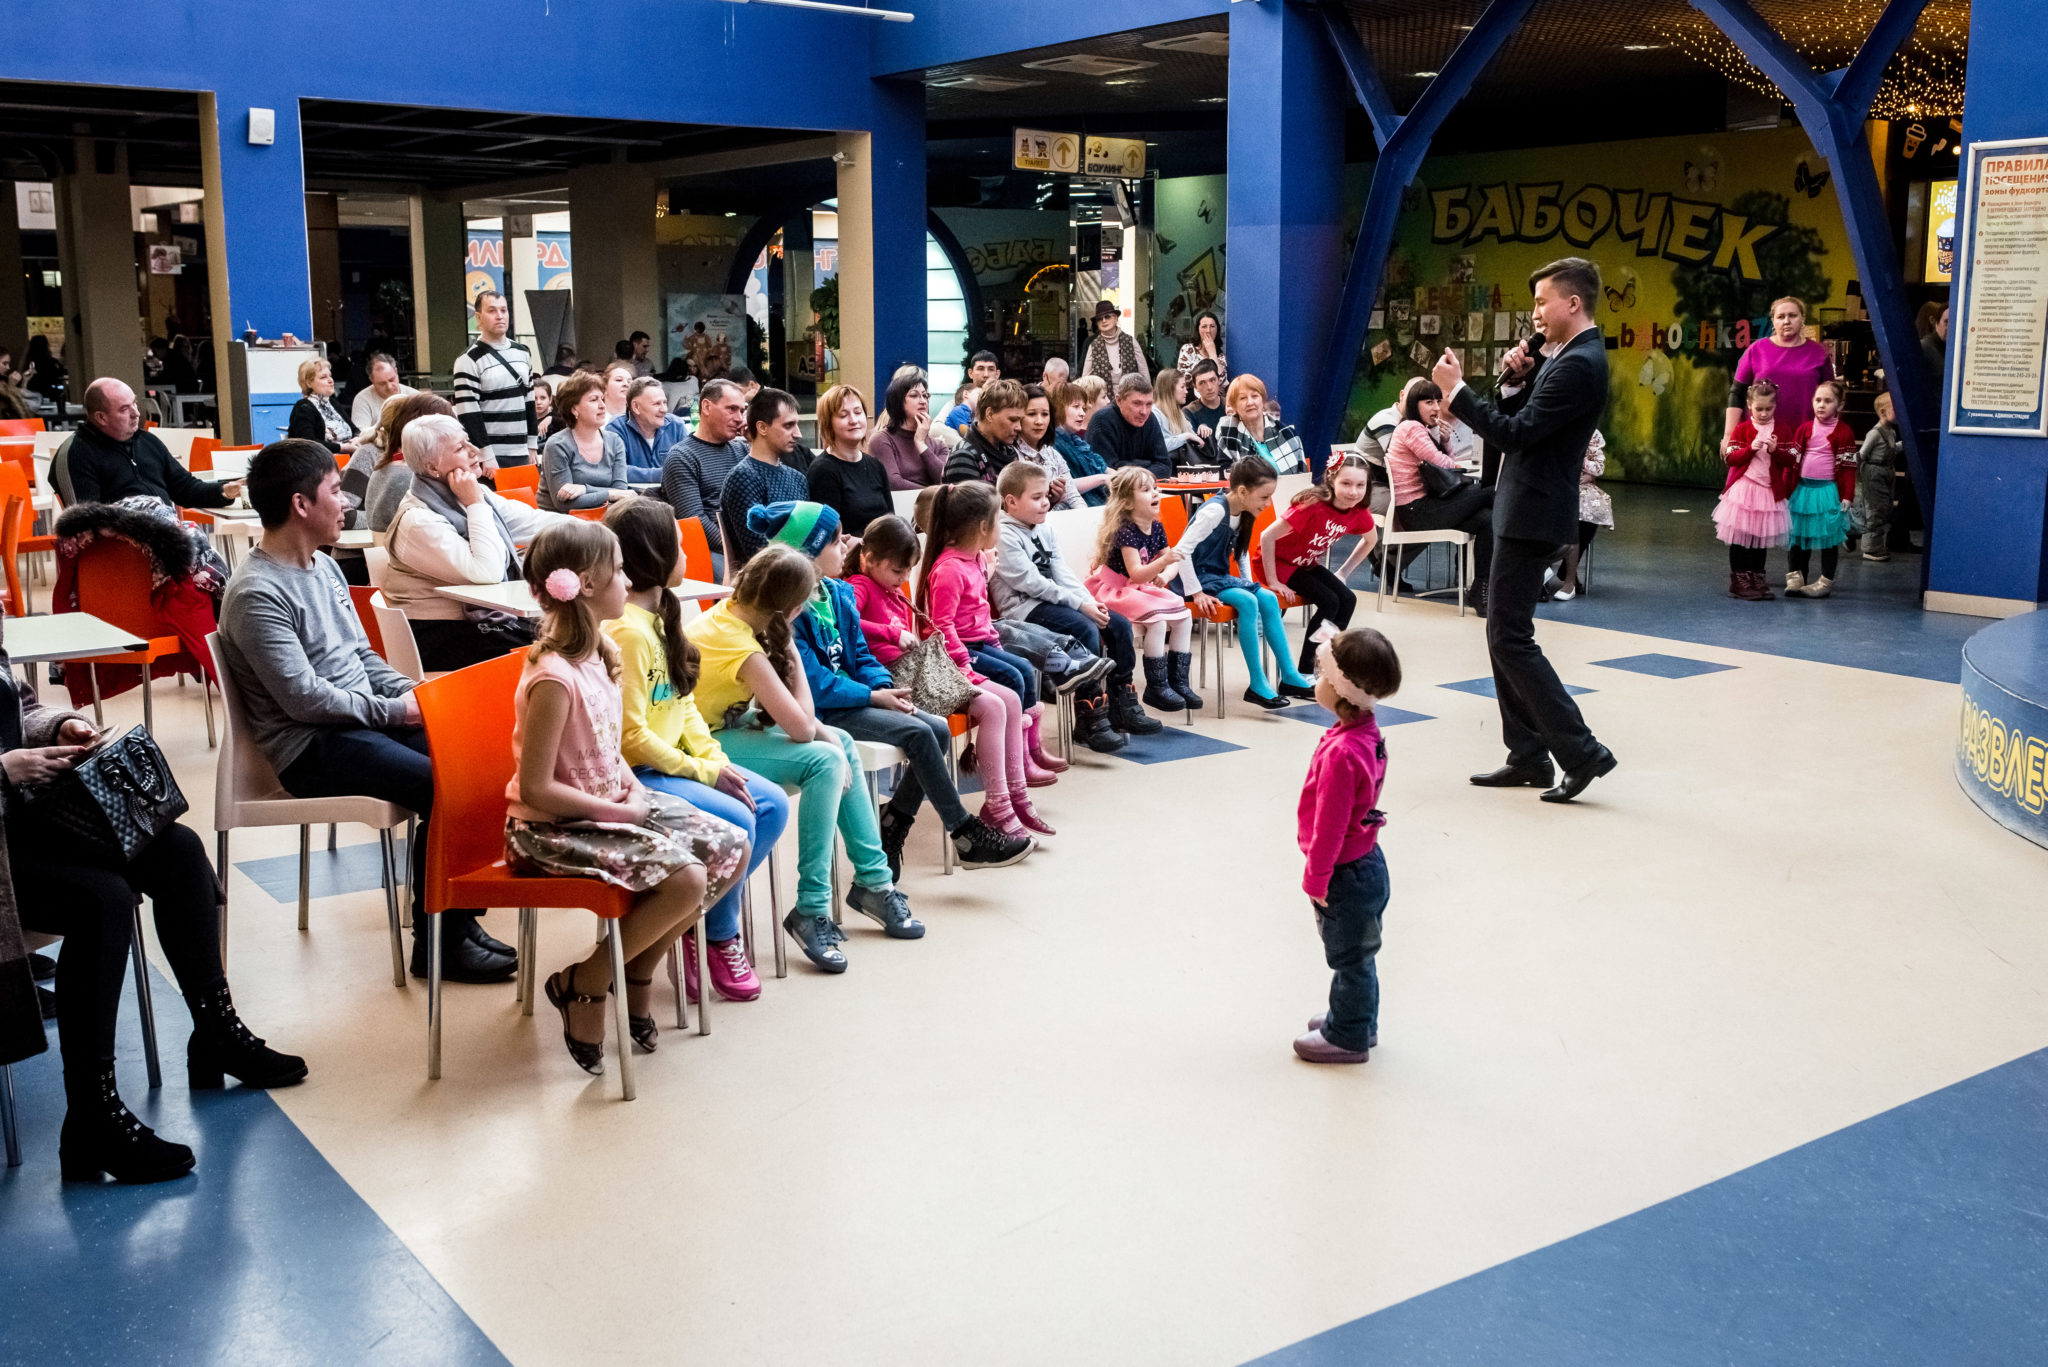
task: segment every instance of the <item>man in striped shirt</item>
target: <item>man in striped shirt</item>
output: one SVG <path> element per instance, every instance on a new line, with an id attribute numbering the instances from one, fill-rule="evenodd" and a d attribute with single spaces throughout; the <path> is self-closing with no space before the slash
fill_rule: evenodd
<path id="1" fill-rule="evenodd" d="M 470 439 L 493 466 L 527 465 L 537 461 L 537 418 L 532 396 L 533 377 L 527 348 L 507 337 L 509 310 L 504 294 L 487 289 L 479 294 L 474 304 L 479 334 L 477 342 L 455 360 L 453 367 L 454 409 Z"/>

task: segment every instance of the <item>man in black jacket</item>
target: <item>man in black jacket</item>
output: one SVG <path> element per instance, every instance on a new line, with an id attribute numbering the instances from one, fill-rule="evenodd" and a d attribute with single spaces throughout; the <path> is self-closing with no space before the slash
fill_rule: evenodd
<path id="1" fill-rule="evenodd" d="M 1153 416 L 1154 392 L 1151 382 L 1142 374 L 1128 373 L 1116 382 L 1114 403 L 1098 411 L 1089 422 L 1086 439 L 1111 469 L 1134 465 L 1147 469 L 1157 481 L 1172 478 L 1175 469 L 1165 443 L 1164 429 Z"/>
<path id="2" fill-rule="evenodd" d="M 943 473 L 948 484 L 977 480 L 994 485 L 1003 469 L 1018 457 L 1016 444 L 1027 405 L 1024 388 L 1019 382 L 998 379 L 983 388 L 976 404 L 975 420 L 963 432 L 961 444 L 948 459 Z"/>
<path id="3" fill-rule="evenodd" d="M 134 391 L 117 379 L 99 378 L 88 387 L 83 400 L 87 422 L 70 442 L 68 475 L 76 502 L 110 503 L 136 494 L 148 495 L 182 508 L 208 509 L 228 506 L 242 490 L 239 482 L 217 484 L 194 477 L 178 463 L 160 439 L 144 429 Z"/>
<path id="4" fill-rule="evenodd" d="M 1569 802 L 1617 764 L 1614 755 L 1597 741 L 1534 638 L 1533 614 L 1546 568 L 1560 547 L 1577 536 L 1579 476 L 1586 447 L 1605 408 L 1608 379 L 1604 340 L 1592 314 L 1601 291 L 1598 269 L 1585 258 L 1565 258 L 1540 268 L 1531 275 L 1537 329 L 1556 349 L 1544 360 L 1525 341 L 1510 352 L 1497 408 L 1466 385 L 1456 354 L 1447 350 L 1433 371 L 1454 415 L 1503 452 L 1493 508 L 1494 551 L 1489 577 L 1487 635 L 1508 758 L 1506 765 L 1471 779 L 1476 786 L 1542 786 L 1544 801 Z M 1552 757 L 1564 769 L 1563 781 L 1553 784 Z"/>

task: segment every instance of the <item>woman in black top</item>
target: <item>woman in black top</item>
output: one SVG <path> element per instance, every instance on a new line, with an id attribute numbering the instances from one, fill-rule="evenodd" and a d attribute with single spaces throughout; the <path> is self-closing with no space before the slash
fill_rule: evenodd
<path id="1" fill-rule="evenodd" d="M 835 509 L 847 530 L 857 536 L 875 519 L 894 512 L 887 471 L 881 462 L 865 454 L 862 448 L 869 431 L 863 394 L 853 387 L 841 384 L 828 389 L 818 402 L 817 425 L 821 450 L 806 474 L 810 499 Z"/>
<path id="2" fill-rule="evenodd" d="M 332 403 L 336 387 L 329 361 L 317 357 L 303 362 L 297 371 L 303 397 L 291 409 L 286 436 L 316 441 L 341 458 L 352 454 L 356 444 L 355 433 L 349 419 Z"/>

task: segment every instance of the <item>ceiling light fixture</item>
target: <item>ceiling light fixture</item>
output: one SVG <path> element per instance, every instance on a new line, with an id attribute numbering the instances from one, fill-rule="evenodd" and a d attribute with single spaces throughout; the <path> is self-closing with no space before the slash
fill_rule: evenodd
<path id="1" fill-rule="evenodd" d="M 1667 45 L 1661 44 L 1648 44 L 1632 43 L 1622 45 L 1622 51 L 1637 52 L 1661 50 Z"/>
<path id="2" fill-rule="evenodd" d="M 807 9 L 832 13 L 872 18 L 895 22 L 911 22 L 915 16 L 908 12 L 892 10 L 871 9 L 860 5 L 829 3 L 825 0 L 729 0 L 737 4 L 757 3 Z"/>
<path id="3" fill-rule="evenodd" d="M 1433 78 L 1440 74 L 1434 70 L 1424 70 L 1411 73 L 1415 78 Z"/>

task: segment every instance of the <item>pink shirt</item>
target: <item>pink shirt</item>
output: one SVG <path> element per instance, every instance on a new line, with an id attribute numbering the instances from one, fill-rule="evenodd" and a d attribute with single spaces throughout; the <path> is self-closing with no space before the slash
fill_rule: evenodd
<path id="1" fill-rule="evenodd" d="M 1312 757 L 1298 807 L 1298 844 L 1306 859 L 1302 889 L 1312 898 L 1326 898 L 1331 875 L 1338 866 L 1364 857 L 1376 847 L 1379 830 L 1386 818 L 1375 808 L 1386 768 L 1385 745 L 1375 717 L 1370 713 L 1354 721 L 1337 723 L 1323 734 Z"/>
<path id="2" fill-rule="evenodd" d="M 1768 489 L 1772 486 L 1771 474 L 1772 456 L 1768 450 L 1752 452 L 1751 458 L 1744 471 L 1743 477 Z M 1770 439 L 1774 446 L 1778 440 L 1774 428 L 1774 423 L 1755 424 L 1752 418 L 1756 435 Z"/>
<path id="3" fill-rule="evenodd" d="M 950 547 L 942 551 L 932 567 L 926 589 L 931 620 L 945 641 L 948 653 L 963 670 L 973 671 L 966 643 L 992 643 L 997 640 L 989 605 L 985 566 L 979 553 L 969 554 Z"/>
<path id="4" fill-rule="evenodd" d="M 520 782 L 517 770 L 530 688 L 540 680 L 553 680 L 568 690 L 570 705 L 556 756 L 554 779 L 600 800 L 623 803 L 632 796 L 636 783 L 622 756 L 622 700 L 619 685 L 612 680 L 601 657 L 594 652 L 578 663 L 549 650 L 525 664 L 515 691 L 516 707 L 512 744 L 516 768 L 506 790 L 509 814 L 524 821 L 547 822 L 560 820 L 562 815 L 533 809 L 520 802 Z"/>
<path id="5" fill-rule="evenodd" d="M 866 574 L 853 574 L 845 580 L 854 592 L 863 632 L 876 659 L 885 666 L 892 663 L 905 652 L 899 643 L 904 632 L 914 632 L 914 617 L 912 604 L 902 590 L 885 588 Z"/>
<path id="6" fill-rule="evenodd" d="M 1834 481 L 1836 457 L 1834 449 L 1833 436 L 1840 419 L 1828 422 L 1824 427 L 1816 418 L 1810 425 L 1800 471 L 1801 479 Z"/>
<path id="7" fill-rule="evenodd" d="M 1387 467 L 1394 505 L 1398 507 L 1422 498 L 1425 494 L 1418 467 L 1423 461 L 1456 470 L 1456 461 L 1435 443 L 1425 425 L 1409 418 L 1398 425 L 1386 448 Z"/>

